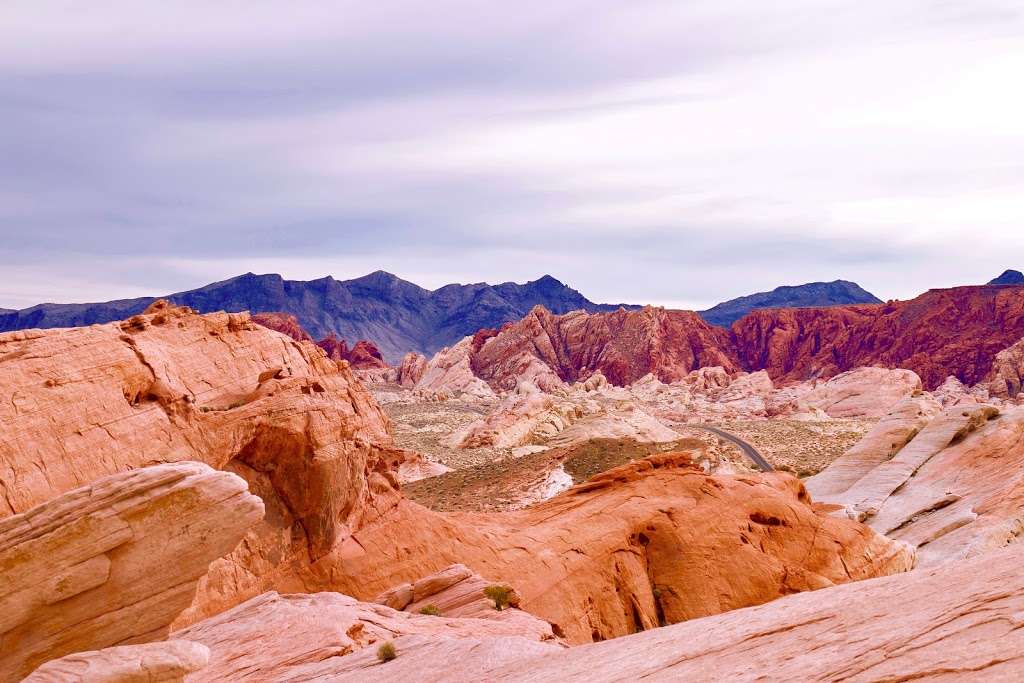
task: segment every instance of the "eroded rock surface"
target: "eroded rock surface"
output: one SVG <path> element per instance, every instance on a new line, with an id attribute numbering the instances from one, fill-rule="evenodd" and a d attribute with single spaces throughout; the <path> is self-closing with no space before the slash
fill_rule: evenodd
<path id="1" fill-rule="evenodd" d="M 936 388 L 951 374 L 969 386 L 985 380 L 998 353 L 1024 337 L 1024 288 L 1017 286 L 975 286 L 931 290 L 911 300 L 874 305 L 756 310 L 736 322 L 732 328 L 735 351 L 746 369 L 766 369 L 775 380 L 797 381 L 832 376 L 857 367 L 874 366 L 910 369 L 920 376 L 926 389 Z"/>
<path id="2" fill-rule="evenodd" d="M 848 465 L 846 456 L 807 483 L 810 490 L 816 492 L 815 499 L 841 506 L 846 514 L 863 520 L 877 530 L 918 547 L 923 565 L 971 556 L 1015 541 L 1024 531 L 1024 485 L 1019 474 L 1024 463 L 1024 409 L 1008 408 L 1002 413 L 991 405 L 951 405 L 929 420 L 926 415 L 910 417 L 898 439 L 870 441 L 857 449 L 864 465 L 871 458 L 877 463 L 845 488 L 837 484 L 853 478 L 831 476 L 831 469 Z M 897 446 L 905 434 L 913 436 L 904 446 Z M 817 480 L 834 479 L 834 485 L 822 486 Z M 921 424 L 919 433 L 912 432 Z"/>
<path id="3" fill-rule="evenodd" d="M 340 593 L 323 593 L 282 595 L 272 592 L 261 595 L 231 609 L 175 633 L 174 638 L 199 643 L 210 649 L 210 663 L 187 679 L 192 683 L 203 681 L 296 681 L 327 680 L 357 653 L 364 650 L 374 658 L 377 646 L 402 636 L 417 635 L 439 642 L 471 638 L 514 638 L 554 652 L 561 649 L 550 632 L 532 635 L 516 620 L 441 617 L 398 611 L 383 605 L 362 602 Z M 450 672 L 456 663 L 449 663 L 445 668 Z M 536 652 L 536 648 L 527 646 L 525 651 Z M 419 680 L 414 674 L 409 680 Z"/>
<path id="4" fill-rule="evenodd" d="M 330 360 L 312 344 L 296 341 L 254 324 L 247 314 L 197 314 L 157 303 L 148 313 L 123 322 L 80 328 L 0 334 L 0 421 L 6 427 L 0 445 L 0 517 L 22 512 L 52 497 L 106 475 L 154 463 L 196 460 L 240 474 L 267 504 L 268 516 L 247 535 L 247 543 L 216 564 L 201 588 L 196 609 L 184 619 L 209 614 L 292 579 L 299 567 L 328 552 L 338 541 L 395 504 L 401 498 L 394 471 L 402 453 L 392 447 L 387 418 L 346 366 Z"/>
<path id="5" fill-rule="evenodd" d="M 914 555 L 905 544 L 892 542 L 857 523 L 817 514 L 798 480 L 785 474 L 731 477 L 706 475 L 692 464 L 688 453 L 658 454 L 606 472 L 551 499 L 515 513 L 437 515 L 405 501 L 394 509 L 385 523 L 362 529 L 340 548 L 331 565 L 343 577 L 336 589 L 368 597 L 460 561 L 486 577 L 515 586 L 524 610 L 558 626 L 571 643 L 603 639 L 770 600 L 782 594 L 910 569 Z"/>
<path id="6" fill-rule="evenodd" d="M 466 683 L 480 681 L 593 683 L 632 680 L 657 681 L 716 680 L 739 681 L 847 681 L 855 683 L 882 681 L 1015 681 L 1024 678 L 1024 629 L 1020 628 L 1024 602 L 1024 550 L 1016 546 L 961 563 L 781 598 L 768 604 L 730 612 L 608 641 L 561 650 L 544 649 L 529 655 L 526 642 L 479 639 L 443 641 L 411 636 L 394 640 L 399 657 L 382 666 L 368 652 L 358 653 L 331 668 L 332 680 L 368 682 L 415 679 L 427 683 Z"/>
<path id="7" fill-rule="evenodd" d="M 249 528 L 261 518 L 265 508 L 241 478 L 196 462 L 182 462 L 138 469 L 106 477 L 0 522 L 0 680 L 18 680 L 46 661 L 74 652 L 96 650 L 119 644 L 141 643 L 166 636 L 174 619 L 192 602 L 198 582 L 213 560 L 230 552 Z"/>
<path id="8" fill-rule="evenodd" d="M 144 644 L 112 647 L 101 650 L 76 653 L 48 662 L 24 679 L 23 683 L 178 683 L 186 680 L 187 676 L 205 667 L 209 660 L 209 650 L 204 645 L 188 641 L 170 640 Z"/>

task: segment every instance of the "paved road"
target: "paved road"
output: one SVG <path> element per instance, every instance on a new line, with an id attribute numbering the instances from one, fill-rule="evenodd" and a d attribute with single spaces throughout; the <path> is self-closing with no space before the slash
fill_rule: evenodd
<path id="1" fill-rule="evenodd" d="M 764 472 L 773 471 L 773 467 L 752 445 L 740 438 L 722 429 L 708 425 L 700 424 L 690 424 L 689 426 L 699 428 L 713 433 L 737 445 L 746 456 L 758 466 Z"/>

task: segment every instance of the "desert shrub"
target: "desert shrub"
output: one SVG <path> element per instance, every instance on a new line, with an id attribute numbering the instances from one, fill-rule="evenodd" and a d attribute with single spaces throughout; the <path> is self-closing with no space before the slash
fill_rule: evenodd
<path id="1" fill-rule="evenodd" d="M 419 612 L 420 614 L 432 616 L 441 616 L 442 614 L 440 610 L 436 606 L 432 604 L 428 604 L 420 609 Z"/>
<path id="2" fill-rule="evenodd" d="M 512 588 L 506 585 L 496 584 L 492 584 L 483 589 L 483 593 L 485 597 L 494 602 L 495 608 L 499 612 L 509 605 L 512 592 Z"/>
<path id="3" fill-rule="evenodd" d="M 379 661 L 383 663 L 393 660 L 397 657 L 395 646 L 391 641 L 388 641 L 379 646 L 376 654 Z"/>

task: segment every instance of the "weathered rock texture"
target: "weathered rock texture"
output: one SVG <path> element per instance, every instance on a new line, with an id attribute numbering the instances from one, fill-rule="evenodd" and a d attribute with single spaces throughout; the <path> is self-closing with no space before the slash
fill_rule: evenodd
<path id="1" fill-rule="evenodd" d="M 524 639 L 441 640 L 412 636 L 395 639 L 398 658 L 381 666 L 368 651 L 356 654 L 320 671 L 335 681 L 377 682 L 414 679 L 426 683 L 468 683 L 472 681 L 591 683 L 626 681 L 795 681 L 869 683 L 880 681 L 1016 681 L 1024 678 L 1024 571 L 1024 549 L 1014 546 L 966 562 L 781 598 L 771 603 L 599 643 L 561 650 L 537 647 L 531 655 Z"/>
<path id="2" fill-rule="evenodd" d="M 537 306 L 521 321 L 507 326 L 489 338 L 478 339 L 471 358 L 473 373 L 497 389 L 512 390 L 521 376 L 531 379 L 542 388 L 547 388 L 534 377 L 542 373 L 534 367 L 540 365 L 560 381 L 569 382 L 585 379 L 598 370 L 613 384 L 621 386 L 631 383 L 650 373 L 667 383 L 681 379 L 692 370 L 705 366 L 721 366 L 731 372 L 739 369 L 738 361 L 731 349 L 728 333 L 705 322 L 692 311 L 671 311 L 650 307 L 640 310 L 590 314 L 579 311 L 557 316 Z"/>
<path id="3" fill-rule="evenodd" d="M 23 683 L 178 683 L 186 680 L 187 676 L 205 667 L 209 660 L 209 650 L 204 645 L 188 641 L 170 640 L 152 643 L 112 647 L 101 650 L 77 653 L 49 661 L 24 679 Z"/>
<path id="4" fill-rule="evenodd" d="M 312 560 L 323 555 L 340 540 L 398 502 L 400 496 L 393 470 L 402 453 L 391 447 L 386 417 L 347 367 L 329 360 L 312 343 L 295 341 L 253 324 L 247 313 L 198 315 L 186 309 L 159 306 L 124 323 L 60 330 L 16 332 L 0 335 L 0 421 L 4 426 L 4 439 L 0 440 L 0 517 L 17 513 L 102 476 L 154 463 L 196 460 L 240 474 L 267 504 L 268 517 L 248 534 L 246 543 L 226 558 L 217 561 L 201 588 L 197 616 L 215 611 L 276 586 Z"/>
<path id="5" fill-rule="evenodd" d="M 984 383 L 991 395 L 1002 398 L 1015 398 L 1020 394 L 1024 380 L 1024 338 L 996 354 L 990 371 Z"/>
<path id="6" fill-rule="evenodd" d="M 175 633 L 174 638 L 200 643 L 210 649 L 210 664 L 188 677 L 190 683 L 206 681 L 296 681 L 329 680 L 334 670 L 359 651 L 365 650 L 374 657 L 378 645 L 405 635 L 417 635 L 441 642 L 470 638 L 510 638 L 529 643 L 525 651 L 560 651 L 560 647 L 549 629 L 547 633 L 524 631 L 516 620 L 439 617 L 398 611 L 383 605 L 362 602 L 338 593 L 280 595 L 271 591 L 229 610 Z M 458 665 L 451 661 L 443 668 L 450 671 Z M 412 675 L 408 680 L 419 680 L 419 675 Z"/>
<path id="7" fill-rule="evenodd" d="M 388 367 L 376 345 L 369 341 L 360 340 L 350 349 L 346 341 L 331 333 L 316 343 L 334 361 L 348 361 L 355 370 L 383 369 Z M 294 315 L 276 312 L 252 313 L 251 320 L 262 326 L 282 333 L 297 341 L 314 341 L 302 326 Z"/>
<path id="8" fill-rule="evenodd" d="M 0 680 L 18 680 L 46 661 L 68 654 L 122 644 L 140 643 L 166 636 L 173 621 L 192 601 L 199 579 L 205 574 L 211 561 L 232 551 L 247 529 L 263 516 L 262 502 L 248 492 L 245 481 L 229 473 L 214 471 L 200 462 L 183 462 L 138 469 L 106 477 L 0 522 Z"/>
<path id="9" fill-rule="evenodd" d="M 862 366 L 877 366 L 911 369 L 919 375 L 927 389 L 936 388 L 952 374 L 967 385 L 977 384 L 988 375 L 997 354 L 1024 337 L 1024 286 L 976 286 L 934 290 L 908 301 L 883 304 L 804 309 L 776 309 L 755 311 L 736 322 L 732 329 L 736 352 L 746 369 L 766 369 L 774 379 L 787 381 L 830 376 Z"/>
<path id="10" fill-rule="evenodd" d="M 1024 480 L 1019 476 L 1024 463 L 1024 409 L 1008 409 L 1002 416 L 993 406 L 981 405 L 953 405 L 928 420 L 930 409 L 916 410 L 909 405 L 880 424 L 864 441 L 806 484 L 817 500 L 841 506 L 847 515 L 863 520 L 880 532 L 917 546 L 923 565 L 966 557 L 1013 542 L 1024 532 Z"/>
<path id="11" fill-rule="evenodd" d="M 644 628 L 767 601 L 787 593 L 908 569 L 913 553 L 856 522 L 818 515 L 798 481 L 786 475 L 747 478 L 708 476 L 693 466 L 687 453 L 664 454 L 614 469 L 528 510 L 505 514 L 439 515 L 402 499 L 394 473 L 405 456 L 390 444 L 385 417 L 344 363 L 334 363 L 312 346 L 254 325 L 248 315 L 220 314 L 200 316 L 186 309 L 161 306 L 123 323 L 68 330 L 18 332 L 0 337 L 0 420 L 12 427 L 0 447 L 0 482 L 8 515 L 98 476 L 159 462 L 197 459 L 241 475 L 265 502 L 267 514 L 236 550 L 212 564 L 193 606 L 175 622 L 181 627 L 269 589 L 297 592 L 339 590 L 363 599 L 461 562 L 487 578 L 516 586 L 524 610 L 560 627 L 572 643 L 614 637 Z M 645 320 L 673 318 L 661 311 L 647 310 Z"/>
<path id="12" fill-rule="evenodd" d="M 787 593 L 909 569 L 914 556 L 907 546 L 881 537 L 860 524 L 816 514 L 799 480 L 784 474 L 747 477 L 710 477 L 692 465 L 688 453 L 659 454 L 606 472 L 553 498 L 519 512 L 438 516 L 405 501 L 393 509 L 386 522 L 358 530 L 323 567 L 335 572 L 335 588 L 347 593 L 371 596 L 459 561 L 487 577 L 516 587 L 524 610 L 558 626 L 571 643 L 599 640 L 766 601 Z"/>
<path id="13" fill-rule="evenodd" d="M 382 369 L 388 367 L 376 346 L 371 342 L 364 340 L 359 340 L 350 350 L 345 339 L 338 339 L 333 333 L 317 342 L 317 346 L 323 349 L 329 358 L 338 361 L 343 360 L 349 362 L 354 369 L 362 370 L 373 369 Z"/>
<path id="14" fill-rule="evenodd" d="M 309 335 L 296 318 L 290 314 L 275 312 L 264 312 L 260 313 L 253 313 L 251 317 L 252 321 L 257 324 L 279 332 L 297 341 L 308 341 L 312 342 L 313 338 Z"/>

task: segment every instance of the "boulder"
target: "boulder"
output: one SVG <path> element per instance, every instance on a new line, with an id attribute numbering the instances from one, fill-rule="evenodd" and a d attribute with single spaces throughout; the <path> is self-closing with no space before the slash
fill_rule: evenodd
<path id="1" fill-rule="evenodd" d="M 17 680 L 47 661 L 75 652 L 96 650 L 119 644 L 141 643 L 167 636 L 172 622 L 192 602 L 198 582 L 213 560 L 230 552 L 265 511 L 260 499 L 248 492 L 245 481 L 231 473 L 215 471 L 200 462 L 182 462 L 138 469 L 105 477 L 29 510 L 0 521 L 0 653 L 0 680 Z"/>
<path id="2" fill-rule="evenodd" d="M 281 595 L 272 591 L 175 633 L 174 638 L 200 643 L 210 650 L 209 664 L 188 677 L 189 683 L 248 680 L 285 681 L 329 680 L 333 672 L 344 668 L 346 661 L 364 650 L 376 662 L 376 650 L 382 644 L 404 636 L 419 636 L 437 642 L 476 638 L 497 639 L 512 638 L 530 643 L 524 651 L 557 651 L 562 649 L 548 628 L 547 633 L 524 631 L 519 620 L 440 617 L 398 611 L 383 605 L 362 602 L 338 593 L 324 593 Z M 450 671 L 455 663 L 440 665 L 438 672 Z M 408 680 L 419 680 L 418 674 Z"/>
<path id="3" fill-rule="evenodd" d="M 210 654 L 207 646 L 179 639 L 153 643 L 112 647 L 101 650 L 77 653 L 47 662 L 27 677 L 21 683 L 177 683 L 185 681 L 189 674 L 195 673 L 208 664 Z"/>

